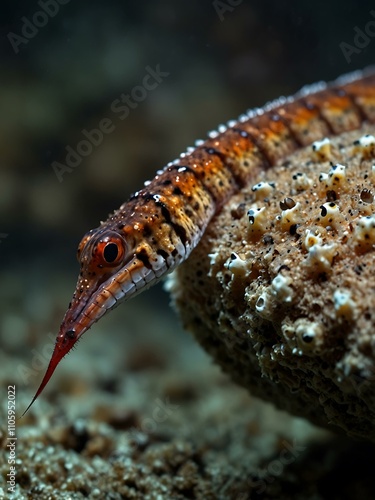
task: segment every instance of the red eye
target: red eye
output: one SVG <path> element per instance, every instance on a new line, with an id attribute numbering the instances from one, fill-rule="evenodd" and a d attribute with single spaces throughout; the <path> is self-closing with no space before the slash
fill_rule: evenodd
<path id="1" fill-rule="evenodd" d="M 81 241 L 78 247 L 77 257 L 82 266 L 85 265 L 102 268 L 111 267 L 115 267 L 122 263 L 124 259 L 126 251 L 126 243 L 124 239 L 115 232 L 110 230 L 104 231 L 99 227 L 88 232 Z"/>
<path id="2" fill-rule="evenodd" d="M 107 235 L 101 238 L 96 246 L 95 253 L 98 260 L 98 264 L 102 267 L 110 267 L 119 265 L 123 260 L 125 253 L 125 245 L 123 240 L 119 236 L 115 235 Z"/>

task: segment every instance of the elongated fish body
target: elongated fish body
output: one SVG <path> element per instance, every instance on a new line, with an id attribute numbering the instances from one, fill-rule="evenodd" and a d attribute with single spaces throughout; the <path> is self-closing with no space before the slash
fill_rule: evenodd
<path id="1" fill-rule="evenodd" d="M 29 407 L 42 391 L 58 364 L 83 334 L 107 311 L 155 283 L 188 257 L 201 238 L 210 221 L 232 195 L 257 177 L 262 170 L 267 169 L 300 148 L 329 136 L 359 128 L 365 122 L 375 122 L 375 68 L 345 76 L 330 85 L 321 83 L 304 88 L 293 98 L 281 98 L 260 109 L 250 111 L 214 132 L 204 141 L 197 141 L 196 145 L 157 173 L 154 179 L 145 183 L 145 187 L 136 193 L 97 228 L 88 232 L 79 245 L 78 254 L 81 270 L 74 295 L 61 325 L 52 357 L 43 380 Z"/>

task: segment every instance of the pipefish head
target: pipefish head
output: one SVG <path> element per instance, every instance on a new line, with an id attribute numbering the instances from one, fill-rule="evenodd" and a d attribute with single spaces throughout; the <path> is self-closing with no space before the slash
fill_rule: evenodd
<path id="1" fill-rule="evenodd" d="M 42 381 L 32 401 L 25 411 L 24 415 L 44 389 L 59 363 L 69 352 L 85 332 L 108 311 L 146 287 L 155 282 L 158 276 L 164 274 L 163 266 L 158 255 L 151 266 L 151 249 L 145 242 L 141 231 L 134 231 L 134 225 L 117 230 L 104 224 L 99 227 L 88 232 L 81 241 L 78 247 L 77 255 L 81 269 L 74 294 L 61 324 L 49 365 Z"/>

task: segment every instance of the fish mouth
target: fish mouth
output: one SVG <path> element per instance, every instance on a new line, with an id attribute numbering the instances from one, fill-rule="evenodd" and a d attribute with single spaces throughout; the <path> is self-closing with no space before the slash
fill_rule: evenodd
<path id="1" fill-rule="evenodd" d="M 78 281 L 73 298 L 60 326 L 59 339 L 71 332 L 75 332 L 75 340 L 77 340 L 96 322 L 108 311 L 113 309 L 121 302 L 134 295 L 138 292 L 137 282 L 133 281 L 131 272 L 129 268 L 137 269 L 141 263 L 134 254 L 114 273 L 107 273 L 94 282 L 86 286 L 87 290 L 80 294 L 79 292 L 82 287 L 82 280 Z"/>
<path id="2" fill-rule="evenodd" d="M 102 294 L 110 293 L 105 288 L 113 277 L 105 279 L 101 284 L 99 281 L 94 289 L 87 290 L 85 296 L 81 296 L 72 302 L 62 321 L 51 358 L 43 378 L 30 404 L 23 413 L 22 418 L 42 392 L 49 381 L 61 360 L 67 355 L 83 334 L 101 317 L 117 303 L 112 297 L 114 304 L 108 304 L 109 295 L 106 301 Z M 97 296 L 101 296 L 102 305 L 96 305 Z"/>
<path id="3" fill-rule="evenodd" d="M 95 311 L 95 306 L 100 296 L 101 288 L 106 286 L 110 278 L 107 278 L 95 284 L 82 294 L 75 298 L 80 287 L 80 283 L 77 284 L 76 291 L 60 326 L 60 330 L 58 337 L 66 336 L 68 332 L 75 332 L 75 334 L 81 336 L 95 321 L 95 312 L 100 313 L 100 309 L 103 309 L 103 305 L 99 306 L 98 311 Z M 103 314 L 109 309 L 109 307 L 104 309 Z M 99 314 L 98 319 L 103 315 Z"/>
<path id="4" fill-rule="evenodd" d="M 154 274 L 149 269 L 145 271 L 142 263 L 134 254 L 122 268 L 111 276 L 105 276 L 90 285 L 85 292 L 74 298 L 62 321 L 52 356 L 42 381 L 34 397 L 22 416 L 26 413 L 43 390 L 52 376 L 59 363 L 87 330 L 107 312 L 115 307 L 121 302 L 136 294 L 151 285 Z M 80 289 L 82 284 L 81 279 L 77 285 L 74 297 Z"/>

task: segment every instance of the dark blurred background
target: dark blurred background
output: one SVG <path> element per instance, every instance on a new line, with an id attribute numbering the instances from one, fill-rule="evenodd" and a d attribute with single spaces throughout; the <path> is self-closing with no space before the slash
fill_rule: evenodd
<path id="1" fill-rule="evenodd" d="M 11 336 L 21 336 L 33 328 L 37 344 L 48 329 L 56 332 L 74 287 L 78 268 L 75 258 L 76 247 L 83 234 L 103 220 L 159 169 L 217 125 L 237 116 L 250 107 L 259 106 L 280 95 L 293 93 L 305 84 L 329 79 L 373 63 L 375 41 L 372 37 L 351 55 L 351 62 L 343 55 L 342 42 L 354 45 L 355 27 L 362 29 L 375 17 L 369 13 L 374 7 L 373 2 L 351 0 L 328 2 L 321 0 L 306 2 L 279 0 L 258 1 L 240 0 L 175 2 L 171 0 L 119 1 L 63 1 L 54 17 L 35 14 L 50 2 L 21 1 L 3 1 L 1 5 L 0 88 L 0 267 L 1 331 L 3 347 L 11 350 Z M 116 128 L 70 173 L 65 173 L 60 183 L 51 165 L 55 161 L 65 164 L 67 145 L 74 149 L 84 137 L 81 131 L 95 129 L 103 118 L 111 119 Z M 111 109 L 112 102 L 142 83 L 147 67 L 158 67 L 169 75 L 122 120 Z M 168 298 L 159 287 L 135 299 L 140 308 L 163 306 L 162 312 L 169 315 Z M 25 24 L 34 20 L 44 25 L 21 40 Z M 129 321 L 132 307 L 116 313 L 119 319 Z"/>
<path id="2" fill-rule="evenodd" d="M 375 3 L 369 1 L 223 0 L 203 1 L 145 0 L 139 2 L 122 0 L 32 0 L 1 1 L 0 13 L 0 372 L 1 420 L 5 423 L 5 387 L 17 384 L 17 414 L 24 410 L 42 379 L 58 329 L 77 280 L 76 248 L 82 236 L 112 212 L 160 168 L 219 125 L 251 108 L 320 80 L 329 80 L 373 63 L 375 51 Z M 30 423 L 42 440 L 64 414 L 69 423 L 78 415 L 108 422 L 119 408 L 123 413 L 123 428 L 133 425 L 125 412 L 141 408 L 139 419 L 153 415 L 156 398 L 169 398 L 181 408 L 165 424 L 171 438 L 185 435 L 210 451 L 207 460 L 213 467 L 215 479 L 219 470 L 224 471 L 223 483 L 242 477 L 242 499 L 249 488 L 249 465 L 264 464 L 280 453 L 281 436 L 306 442 L 313 431 L 284 415 L 270 411 L 270 405 L 260 410 L 251 397 L 216 370 L 193 339 L 181 327 L 160 284 L 111 313 L 92 328 L 75 351 L 62 362 L 42 396 L 19 424 L 20 429 Z M 312 461 L 301 461 L 295 476 L 301 483 L 301 498 L 307 498 L 307 485 L 330 492 L 324 498 L 363 498 L 363 482 L 371 483 L 372 448 L 367 454 L 350 449 L 336 468 L 330 454 L 335 448 L 335 442 L 311 452 Z M 51 165 L 55 162 L 66 163 L 67 147 L 74 149 L 85 138 L 82 130 L 96 130 L 103 119 L 111 119 L 114 129 L 70 172 L 58 179 Z M 143 92 L 138 88 L 151 67 L 169 74 L 135 106 L 124 120 L 111 108 L 120 95 Z M 32 469 L 35 458 L 26 435 L 17 442 L 25 448 L 25 467 Z M 371 22 L 369 35 L 364 39 L 357 34 Z M 356 494 L 345 486 L 351 483 L 359 485 Z M 341 44 L 353 45 L 344 56 Z M 50 456 L 47 460 L 55 463 L 60 459 Z M 319 486 L 319 473 L 325 484 Z"/>

